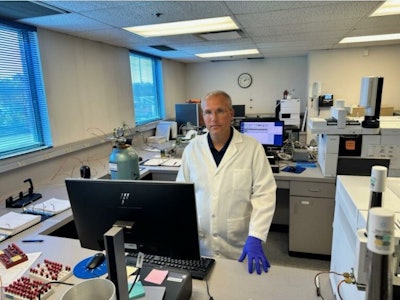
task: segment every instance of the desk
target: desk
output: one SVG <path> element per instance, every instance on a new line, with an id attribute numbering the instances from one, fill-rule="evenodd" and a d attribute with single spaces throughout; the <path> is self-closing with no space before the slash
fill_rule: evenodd
<path id="1" fill-rule="evenodd" d="M 247 273 L 246 264 L 237 262 L 233 260 L 217 259 L 215 266 L 209 279 L 209 284 L 210 292 L 215 299 L 250 299 L 254 300 L 275 299 L 292 299 L 305 300 L 316 299 L 313 279 L 317 271 L 311 270 L 306 270 L 277 266 L 272 266 L 268 274 L 259 275 Z M 43 255 L 39 258 L 41 261 L 45 258 L 73 266 L 81 260 L 89 256 L 93 255 L 94 251 L 86 249 L 80 247 L 79 242 L 80 241 L 50 236 L 39 236 L 45 240 L 39 244 L 31 243 L 29 244 L 19 243 L 20 238 L 14 240 L 26 253 L 42 251 Z M 193 280 L 193 290 L 191 299 L 196 300 L 202 300 L 207 299 L 206 286 L 205 281 Z M 61 285 L 55 288 L 56 293 L 47 299 L 59 299 L 63 292 L 69 287 Z M 66 282 L 76 283 L 81 280 L 72 276 Z"/>
<path id="2" fill-rule="evenodd" d="M 218 259 L 209 279 L 210 292 L 215 300 L 234 299 L 250 299 L 254 300 L 275 299 L 294 299 L 303 300 L 317 299 L 313 282 L 315 274 L 319 271 L 298 269 L 279 266 L 272 266 L 269 273 L 260 275 L 247 273 L 247 264 L 238 262 L 234 260 Z M 68 265 L 73 266 L 86 257 L 93 255 L 95 251 L 82 248 L 77 240 L 44 235 L 41 233 L 50 232 L 64 225 L 73 219 L 71 209 L 44 221 L 13 237 L 4 241 L 0 245 L 1 249 L 10 243 L 16 243 L 25 253 L 42 252 L 40 261 L 46 258 Z M 52 197 L 67 198 L 66 187 L 58 186 L 37 189 L 43 194 L 43 201 Z M 208 300 L 205 281 L 193 280 L 192 300 Z M 53 300 L 58 299 L 70 287 L 62 285 L 55 287 L 55 293 L 47 299 Z M 22 243 L 21 239 L 35 239 L 37 238 L 43 239 L 43 243 Z M 72 276 L 67 282 L 76 283 L 81 280 Z"/>

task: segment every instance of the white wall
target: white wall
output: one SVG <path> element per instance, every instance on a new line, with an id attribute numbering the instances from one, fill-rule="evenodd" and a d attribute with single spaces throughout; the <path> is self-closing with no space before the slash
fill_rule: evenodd
<path id="1" fill-rule="evenodd" d="M 133 115 L 132 92 L 130 80 L 129 53 L 127 49 L 107 45 L 77 38 L 67 35 L 40 29 L 38 30 L 42 64 L 51 127 L 54 145 L 57 146 L 93 137 L 92 132 L 112 132 L 113 128 L 121 126 L 123 121 L 130 125 L 134 124 Z"/>
<path id="2" fill-rule="evenodd" d="M 54 145 L 58 146 L 93 137 L 93 134 L 109 133 L 124 122 L 130 126 L 135 128 L 133 101 L 130 70 L 129 53 L 127 49 L 90 41 L 63 34 L 45 30 L 38 30 L 47 101 Z M 165 113 L 166 118 L 175 118 L 175 102 L 183 102 L 185 98 L 185 65 L 171 60 L 163 60 L 162 65 L 164 81 Z"/>
<path id="3" fill-rule="evenodd" d="M 276 100 L 282 98 L 284 90 L 290 90 L 295 89 L 295 97 L 302 99 L 302 111 L 306 108 L 307 85 L 307 57 L 290 57 L 288 58 L 270 58 L 262 60 L 251 60 L 220 62 L 189 64 L 186 67 L 186 98 L 202 98 L 209 92 L 216 89 L 223 90 L 230 94 L 234 104 L 246 104 L 246 114 L 256 114 L 275 113 Z M 237 77 L 243 72 L 247 72 L 251 74 L 253 78 L 253 83 L 249 88 L 245 89 L 240 88 L 237 83 Z"/>
<path id="4" fill-rule="evenodd" d="M 316 81 L 320 81 L 322 87 L 321 94 L 330 93 L 334 94 L 334 98 L 345 100 L 346 106 L 358 105 L 360 96 L 361 78 L 367 76 L 380 76 L 384 77 L 384 82 L 382 96 L 382 106 L 393 106 L 395 110 L 400 110 L 399 97 L 400 69 L 400 45 L 388 46 L 319 51 L 314 51 L 309 54 L 309 85 Z M 324 116 L 330 111 L 325 110 Z"/>
<path id="5" fill-rule="evenodd" d="M 166 117 L 168 119 L 175 119 L 175 103 L 184 103 L 186 99 L 185 97 L 186 83 L 185 68 L 185 64 L 172 61 L 173 60 L 163 59 L 162 62 L 163 73 L 164 83 L 164 90 Z"/>

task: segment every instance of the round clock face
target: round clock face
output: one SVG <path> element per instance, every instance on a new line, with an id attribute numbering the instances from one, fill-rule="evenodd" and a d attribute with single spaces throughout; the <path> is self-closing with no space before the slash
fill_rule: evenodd
<path id="1" fill-rule="evenodd" d="M 252 76 L 248 73 L 243 73 L 239 75 L 238 79 L 238 83 L 241 88 L 248 88 L 252 83 Z"/>

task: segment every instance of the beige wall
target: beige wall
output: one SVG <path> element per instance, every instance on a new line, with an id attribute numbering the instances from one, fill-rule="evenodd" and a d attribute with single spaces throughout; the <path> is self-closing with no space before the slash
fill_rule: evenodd
<path id="1" fill-rule="evenodd" d="M 58 146 L 93 137 L 93 133 L 112 132 L 113 128 L 120 126 L 125 122 L 130 125 L 134 125 L 133 118 L 132 92 L 130 80 L 129 54 L 127 49 L 107 45 L 77 38 L 67 35 L 45 30 L 38 30 L 42 64 L 51 127 L 54 145 Z"/>
<path id="2" fill-rule="evenodd" d="M 210 91 L 217 89 L 222 89 L 231 95 L 234 104 L 246 104 L 246 114 L 270 114 L 275 112 L 276 99 L 282 99 L 284 90 L 295 89 L 295 96 L 301 99 L 301 110 L 304 111 L 306 106 L 307 88 L 307 57 L 288 57 L 286 58 L 268 58 L 261 60 L 247 60 L 190 64 L 186 65 L 186 98 L 202 98 Z M 253 83 L 249 88 L 243 89 L 238 86 L 237 79 L 242 72 L 247 72 L 251 74 L 253 78 Z"/>
<path id="3" fill-rule="evenodd" d="M 308 64 L 309 72 L 308 77 L 309 87 L 313 82 L 318 81 L 321 83 L 321 94 L 330 93 L 334 94 L 334 98 L 345 100 L 346 106 L 358 105 L 360 96 L 361 78 L 367 76 L 380 76 L 384 77 L 384 82 L 382 96 L 382 106 L 393 106 L 396 110 L 400 110 L 399 94 L 400 70 L 400 45 L 395 45 L 391 46 L 387 46 L 363 48 L 357 48 L 336 50 L 318 51 L 310 52 Z M 325 115 L 329 112 L 330 111 L 325 111 Z"/>
<path id="4" fill-rule="evenodd" d="M 168 119 L 175 119 L 175 103 L 182 103 L 186 100 L 185 96 L 186 84 L 186 79 L 185 72 L 186 66 L 182 63 L 178 63 L 171 60 L 163 59 L 162 67 L 163 69 L 164 85 L 164 89 L 166 117 Z"/>

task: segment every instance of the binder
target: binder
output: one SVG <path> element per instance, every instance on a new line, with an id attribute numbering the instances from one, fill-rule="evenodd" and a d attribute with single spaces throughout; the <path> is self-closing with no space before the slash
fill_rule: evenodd
<path id="1" fill-rule="evenodd" d="M 38 215 L 34 215 L 12 212 L 10 212 L 0 217 L 0 234 L 8 236 L 11 236 L 16 234 L 40 222 L 42 218 Z"/>
<path id="2" fill-rule="evenodd" d="M 71 206 L 69 201 L 67 200 L 62 200 L 54 198 L 50 199 L 40 203 L 33 204 L 25 208 L 24 207 L 24 212 L 27 213 L 37 214 L 42 215 L 55 215 L 60 213 L 70 208 Z"/>

